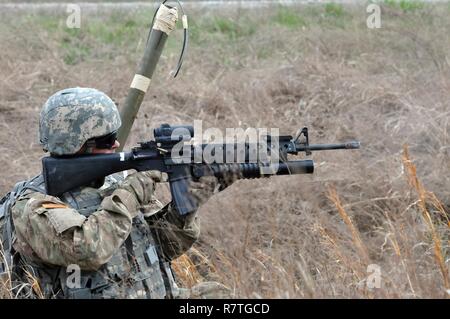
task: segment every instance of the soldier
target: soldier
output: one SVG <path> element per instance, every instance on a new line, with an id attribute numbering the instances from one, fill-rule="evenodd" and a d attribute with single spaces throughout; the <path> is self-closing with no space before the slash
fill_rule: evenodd
<path id="1" fill-rule="evenodd" d="M 23 280 L 28 276 L 36 278 L 39 285 L 27 290 L 28 294 L 37 293 L 46 298 L 158 298 L 219 297 L 228 295 L 226 287 L 217 283 L 203 283 L 191 290 L 176 287 L 169 262 L 187 251 L 199 237 L 199 226 L 196 212 L 184 217 L 180 216 L 170 204 L 163 206 L 154 196 L 155 184 L 163 179 L 158 171 L 133 173 L 124 178 L 122 174 L 115 174 L 65 193 L 57 198 L 46 194 L 42 175 L 17 184 L 0 204 L 0 216 L 4 218 L 3 245 L 6 258 L 15 278 Z M 48 99 L 40 114 L 40 143 L 51 156 L 79 156 L 83 154 L 113 153 L 119 145 L 115 135 L 122 123 L 115 104 L 108 96 L 98 90 L 87 88 L 72 88 L 59 91 Z M 191 185 L 191 192 L 202 204 L 211 196 L 218 182 L 211 176 Z M 81 273 L 77 279 L 77 269 Z"/>

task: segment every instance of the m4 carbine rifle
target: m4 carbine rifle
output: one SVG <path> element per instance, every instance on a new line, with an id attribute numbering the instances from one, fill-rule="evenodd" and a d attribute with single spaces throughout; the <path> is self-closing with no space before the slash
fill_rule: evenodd
<path id="1" fill-rule="evenodd" d="M 124 152 L 109 154 L 83 155 L 67 157 L 46 157 L 42 158 L 43 172 L 47 194 L 57 196 L 77 187 L 83 186 L 111 174 L 131 169 L 141 171 L 156 170 L 167 173 L 174 206 L 182 216 L 196 210 L 198 206 L 196 199 L 189 193 L 189 184 L 191 180 L 197 180 L 201 177 L 213 175 L 220 179 L 242 179 L 266 177 L 273 175 L 310 174 L 314 172 L 314 164 L 312 160 L 288 160 L 288 154 L 296 155 L 300 152 L 305 152 L 308 156 L 312 151 L 344 149 L 358 149 L 360 145 L 358 141 L 336 144 L 309 144 L 307 128 L 303 128 L 297 137 L 287 136 L 265 136 L 262 142 L 255 143 L 209 144 L 192 145 L 187 143 L 194 137 L 194 130 L 192 126 L 172 126 L 164 124 L 154 130 L 154 140 L 141 143 L 139 147 L 133 148 L 131 152 Z M 273 146 L 276 139 L 277 162 L 263 162 L 251 155 L 263 146 L 267 149 L 269 155 L 273 155 Z M 200 162 L 195 156 L 198 151 L 211 150 L 214 155 L 223 154 L 223 161 L 217 161 L 218 156 L 212 156 L 217 160 L 213 162 L 207 161 L 201 156 Z"/>

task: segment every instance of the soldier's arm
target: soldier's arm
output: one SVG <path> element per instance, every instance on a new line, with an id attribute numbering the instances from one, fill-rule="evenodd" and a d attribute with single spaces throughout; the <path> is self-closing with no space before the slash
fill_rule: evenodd
<path id="1" fill-rule="evenodd" d="M 132 225 L 132 220 L 141 204 L 154 189 L 154 182 L 143 174 L 136 175 L 132 174 L 109 196 L 104 198 L 98 210 L 87 218 L 74 209 L 67 207 L 57 198 L 39 193 L 31 193 L 25 194 L 18 199 L 12 208 L 12 214 L 17 236 L 17 245 L 20 251 L 31 258 L 36 257 L 46 263 L 63 266 L 76 263 L 81 269 L 94 270 L 105 264 L 123 243 L 130 233 Z"/>
<path id="2" fill-rule="evenodd" d="M 172 260 L 178 257 L 184 253 L 198 240 L 200 233 L 200 223 L 196 212 L 191 213 L 182 217 L 170 203 L 164 207 L 160 212 L 150 219 L 150 225 L 154 230 L 158 242 L 161 248 L 163 256 L 166 260 Z M 210 176 L 206 177 L 202 177 L 199 182 L 191 182 L 190 193 L 196 198 L 199 205 L 200 206 L 211 197 L 217 184 L 217 178 Z"/>
<path id="3" fill-rule="evenodd" d="M 175 259 L 187 251 L 198 239 L 200 232 L 200 227 L 199 220 L 195 212 L 185 216 L 180 216 L 178 212 L 173 208 L 171 204 L 168 204 L 155 216 L 150 219 L 150 226 L 153 230 L 157 241 L 160 247 L 164 259 L 168 261 Z"/>

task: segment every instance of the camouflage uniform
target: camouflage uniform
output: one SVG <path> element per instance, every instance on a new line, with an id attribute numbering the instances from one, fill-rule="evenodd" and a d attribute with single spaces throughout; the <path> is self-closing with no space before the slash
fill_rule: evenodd
<path id="1" fill-rule="evenodd" d="M 153 196 L 155 185 L 161 177 L 159 172 L 138 172 L 124 178 L 119 174 L 107 176 L 101 188 L 90 185 L 72 190 L 57 198 L 46 194 L 42 174 L 26 182 L 17 184 L 7 203 L 8 209 L 3 209 L 6 225 L 3 240 L 4 245 L 12 252 L 15 277 L 23 280 L 27 272 L 39 280 L 39 289 L 46 298 L 154 298 L 189 297 L 185 290 L 181 290 L 176 286 L 170 267 L 170 261 L 185 252 L 199 237 L 198 221 L 194 213 L 183 218 L 169 205 L 163 207 Z M 59 92 L 46 103 L 41 113 L 40 134 L 41 144 L 54 155 L 75 154 L 88 139 L 115 131 L 120 127 L 120 118 L 113 102 L 101 92 L 90 89 L 72 89 Z M 202 184 L 195 191 L 211 193 L 210 185 Z M 79 280 L 70 275 L 78 268 L 82 271 Z M 50 119 L 51 125 L 41 120 Z"/>

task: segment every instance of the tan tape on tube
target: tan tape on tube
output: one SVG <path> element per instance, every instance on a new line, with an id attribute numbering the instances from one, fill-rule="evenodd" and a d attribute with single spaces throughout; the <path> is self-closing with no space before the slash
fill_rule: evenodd
<path id="1" fill-rule="evenodd" d="M 183 27 L 184 29 L 188 29 L 188 20 L 186 15 L 183 15 L 182 17 L 182 21 Z"/>
<path id="2" fill-rule="evenodd" d="M 161 5 L 157 13 L 153 27 L 153 29 L 162 31 L 168 35 L 175 29 L 177 20 L 178 20 L 178 12 L 176 7 L 170 8 L 170 9 L 166 6 L 162 4 Z"/>
<path id="3" fill-rule="evenodd" d="M 130 87 L 133 88 L 137 89 L 145 93 L 146 93 L 148 88 L 150 84 L 151 79 L 139 74 L 135 74 L 135 75 L 131 84 Z"/>

